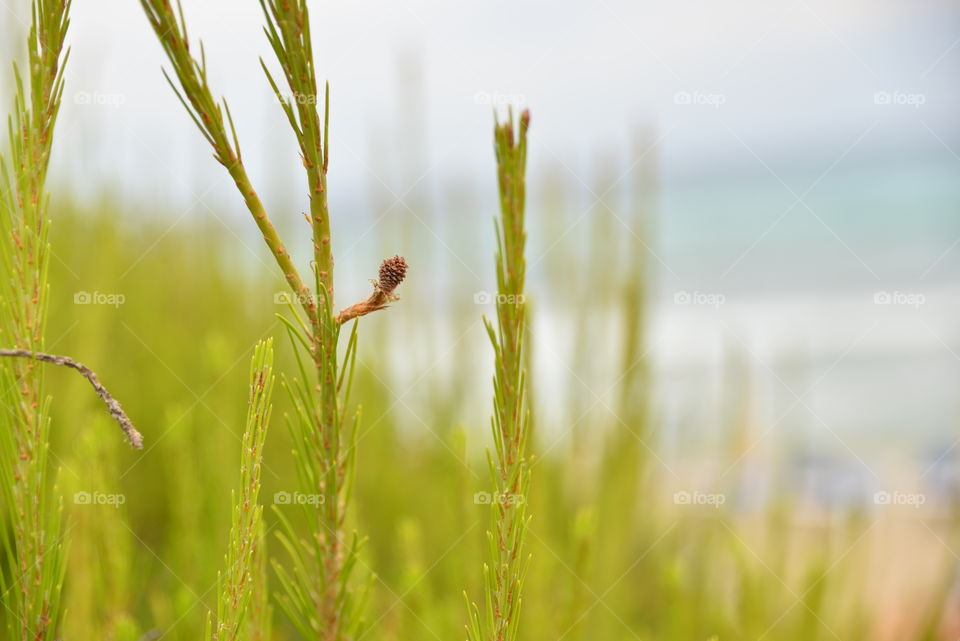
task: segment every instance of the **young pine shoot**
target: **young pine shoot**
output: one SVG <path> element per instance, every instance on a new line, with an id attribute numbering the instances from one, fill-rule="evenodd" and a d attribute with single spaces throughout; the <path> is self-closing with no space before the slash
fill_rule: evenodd
<path id="1" fill-rule="evenodd" d="M 523 545 L 529 521 L 525 509 L 530 477 L 530 459 L 527 452 L 530 423 L 525 398 L 524 348 L 525 326 L 524 283 L 525 274 L 524 231 L 526 139 L 530 118 L 526 109 L 520 115 L 518 131 L 511 111 L 505 123 L 495 123 L 495 144 L 501 216 L 495 223 L 497 235 L 496 261 L 498 290 L 496 328 L 488 319 L 484 319 L 495 354 L 493 433 L 494 453 L 487 452 L 494 492 L 491 504 L 492 530 L 488 531 L 489 561 L 484 566 L 485 609 L 482 615 L 478 606 L 467 599 L 469 618 L 467 632 L 469 641 L 512 641 L 517 639 L 522 587 L 529 559 L 523 556 Z"/>
<path id="2" fill-rule="evenodd" d="M 206 638 L 211 641 L 249 641 L 262 636 L 269 632 L 269 610 L 261 584 L 258 589 L 261 574 L 260 561 L 263 555 L 261 538 L 263 534 L 262 507 L 258 502 L 261 483 L 261 466 L 263 449 L 272 410 L 271 401 L 274 381 L 272 339 L 257 344 L 251 363 L 249 400 L 243 437 L 240 470 L 240 495 L 235 504 L 225 570 L 218 578 L 219 593 L 217 615 L 214 623 L 208 614 Z"/>
<path id="3" fill-rule="evenodd" d="M 354 318 L 383 308 L 397 299 L 394 291 L 405 275 L 406 263 L 400 256 L 385 260 L 370 299 L 334 313 L 333 261 L 327 194 L 327 172 L 329 157 L 329 92 L 326 86 L 321 100 L 314 66 L 309 15 L 306 0 L 260 0 L 266 24 L 264 30 L 282 72 L 286 95 L 263 59 L 262 68 L 297 140 L 310 200 L 308 221 L 313 245 L 313 289 L 302 279 L 244 168 L 238 137 L 227 102 L 215 100 L 207 80 L 205 53 L 201 44 L 199 61 L 192 53 L 181 9 L 175 11 L 169 0 L 141 0 L 141 5 L 172 66 L 176 81 L 166 76 L 182 104 L 212 148 L 215 159 L 227 169 L 291 289 L 290 318 L 281 317 L 289 332 L 299 367 L 299 378 L 282 382 L 294 401 L 295 415 L 287 419 L 294 440 L 300 492 L 322 498 L 319 509 L 312 504 L 305 507 L 308 536 L 302 540 L 291 521 L 277 508 L 282 525 L 279 537 L 290 558 L 289 566 L 273 563 L 283 588 L 280 605 L 306 637 L 337 641 L 358 635 L 363 599 L 354 596 L 351 577 L 357 561 L 359 538 L 345 535 L 359 413 L 347 421 L 352 364 L 356 354 L 356 324 L 341 363 L 337 358 L 341 325 Z"/>
<path id="4" fill-rule="evenodd" d="M 28 75 L 26 82 L 15 65 L 15 109 L 8 123 L 9 157 L 0 164 L 0 346 L 31 353 L 43 350 L 48 294 L 48 198 L 45 185 L 53 134 L 63 90 L 63 69 L 68 55 L 62 49 L 68 26 L 69 0 L 34 0 L 28 40 Z M 3 358 L 0 366 L 0 466 L 5 528 L 2 534 L 6 576 L 0 577 L 7 631 L 3 638 L 25 641 L 54 640 L 61 616 L 60 605 L 64 567 L 64 544 L 61 523 L 62 506 L 52 485 L 49 462 L 49 400 L 44 391 L 42 370 L 32 358 Z"/>

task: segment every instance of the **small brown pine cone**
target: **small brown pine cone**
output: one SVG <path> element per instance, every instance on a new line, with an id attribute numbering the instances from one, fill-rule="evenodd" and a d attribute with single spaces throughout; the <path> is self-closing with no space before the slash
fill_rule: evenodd
<path id="1" fill-rule="evenodd" d="M 390 294 L 404 279 L 408 265 L 403 257 L 396 255 L 395 256 L 384 260 L 379 269 L 379 288 L 385 293 Z"/>

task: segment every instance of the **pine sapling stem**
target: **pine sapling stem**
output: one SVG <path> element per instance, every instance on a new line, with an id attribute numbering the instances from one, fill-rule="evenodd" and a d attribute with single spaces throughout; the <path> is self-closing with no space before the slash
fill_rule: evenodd
<path id="1" fill-rule="evenodd" d="M 316 304 L 310 288 L 305 284 L 270 219 L 258 195 L 251 184 L 242 161 L 237 157 L 227 168 L 255 221 L 267 246 L 281 270 L 287 283 L 296 294 L 314 329 L 318 322 Z"/>
<path id="2" fill-rule="evenodd" d="M 530 474 L 530 459 L 527 452 L 530 431 L 529 414 L 525 397 L 524 348 L 523 343 L 526 332 L 526 310 L 524 296 L 525 264 L 524 245 L 526 135 L 529 124 L 529 112 L 523 111 L 519 120 L 519 136 L 515 132 L 512 112 L 506 122 L 495 125 L 495 145 L 501 213 L 496 222 L 497 234 L 496 260 L 498 289 L 496 325 L 485 319 L 487 330 L 495 351 L 494 410 L 492 421 L 493 453 L 487 450 L 495 501 L 491 501 L 492 529 L 488 534 L 490 542 L 490 559 L 484 568 L 485 612 L 481 615 L 479 607 L 468 600 L 468 641 L 513 641 L 517 639 L 522 587 L 527 565 L 523 550 L 528 521 L 526 506 Z"/>
<path id="3" fill-rule="evenodd" d="M 243 163 L 235 127 L 226 100 L 219 103 L 214 99 L 207 80 L 205 64 L 191 57 L 189 41 L 181 12 L 175 12 L 169 0 L 141 0 L 141 4 L 153 29 L 173 66 L 180 88 L 167 75 L 167 80 L 180 101 L 213 149 L 215 159 L 227 169 L 285 278 L 308 317 L 314 329 L 318 327 L 317 305 L 309 287 L 305 284 L 278 234 L 248 176 Z"/>
<path id="4" fill-rule="evenodd" d="M 69 54 L 64 47 L 69 21 L 70 0 L 32 0 L 25 76 L 15 63 L 14 109 L 8 121 L 9 156 L 0 159 L 0 344 L 31 352 L 42 350 L 48 305 L 49 221 L 47 214 L 48 198 L 45 188 L 53 137 L 64 86 L 64 68 Z M 5 638 L 23 641 L 52 641 L 60 636 L 64 549 L 60 501 L 52 482 L 49 461 L 50 402 L 34 362 L 11 358 L 0 367 L 5 409 L 0 420 L 0 492 L 4 526 L 0 531 L 0 546 L 5 562 L 3 593 Z"/>
<path id="5" fill-rule="evenodd" d="M 170 0 L 141 0 L 142 6 L 172 66 L 176 82 L 167 78 L 185 109 L 213 149 L 215 159 L 228 170 L 302 309 L 306 311 L 310 323 L 285 321 L 300 367 L 300 379 L 284 382 L 297 411 L 291 423 L 303 492 L 324 496 L 322 509 L 307 509 L 311 545 L 307 549 L 289 542 L 300 540 L 300 534 L 285 526 L 281 537 L 297 571 L 291 575 L 281 564 L 273 564 L 285 589 L 278 602 L 306 638 L 336 641 L 359 637 L 363 599 L 355 598 L 351 575 L 356 565 L 358 541 L 348 542 L 345 533 L 349 483 L 355 460 L 351 443 L 355 443 L 359 413 L 350 422 L 345 418 L 350 384 L 339 385 L 352 379 L 356 350 L 356 334 L 351 336 L 341 375 L 337 346 L 342 323 L 383 308 L 397 299 L 394 293 L 406 270 L 406 262 L 398 256 L 383 262 L 373 296 L 339 313 L 334 313 L 334 271 L 327 192 L 327 171 L 329 160 L 329 87 L 325 87 L 321 118 L 307 0 L 259 0 L 265 19 L 265 31 L 290 95 L 286 95 L 263 59 L 260 64 L 297 140 L 310 200 L 308 220 L 313 244 L 313 290 L 304 284 L 250 182 L 242 162 L 235 128 L 226 100 L 215 101 L 208 84 L 202 48 L 199 60 L 192 55 L 182 13 L 174 10 Z M 314 372 L 307 372 L 300 351 L 308 352 Z"/>
<path id="6" fill-rule="evenodd" d="M 248 405 L 242 443 L 240 470 L 240 489 L 235 501 L 229 543 L 225 561 L 226 567 L 218 576 L 219 594 L 216 618 L 208 614 L 206 640 L 211 641 L 247 641 L 257 631 L 264 632 L 269 623 L 269 606 L 263 593 L 261 560 L 263 553 L 263 535 L 262 506 L 259 502 L 263 450 L 272 412 L 272 395 L 274 380 L 272 338 L 257 344 L 250 366 Z"/>

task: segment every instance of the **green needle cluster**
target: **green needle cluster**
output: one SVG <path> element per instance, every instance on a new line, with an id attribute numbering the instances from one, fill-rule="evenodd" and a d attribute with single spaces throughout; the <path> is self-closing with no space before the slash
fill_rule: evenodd
<path id="1" fill-rule="evenodd" d="M 68 56 L 63 47 L 68 27 L 69 0 L 35 0 L 32 5 L 32 22 L 28 36 L 28 73 L 26 80 L 15 66 L 15 107 L 8 124 L 9 156 L 0 163 L 0 346 L 35 352 L 43 350 L 48 301 L 49 231 L 48 198 L 45 188 L 54 130 L 64 88 L 63 70 Z M 64 567 L 64 537 L 61 527 L 61 504 L 52 485 L 49 461 L 49 398 L 45 395 L 42 370 L 34 359 L 14 358 L 0 363 L 0 483 L 7 526 L 2 534 L 7 572 L 0 580 L 6 610 L 7 639 L 38 641 L 57 638 Z"/>
<path id="2" fill-rule="evenodd" d="M 308 6 L 305 0 L 261 0 L 266 35 L 282 72 L 276 76 L 262 59 L 261 67 L 284 112 L 298 144 L 310 201 L 309 221 L 313 242 L 313 289 L 304 283 L 249 179 L 243 164 L 236 128 L 225 100 L 215 101 L 207 79 L 206 59 L 201 45 L 199 61 L 192 53 L 182 12 L 167 0 L 141 0 L 141 4 L 172 66 L 175 79 L 167 77 L 179 99 L 212 148 L 217 161 L 228 170 L 294 295 L 289 301 L 290 317 L 280 316 L 289 334 L 298 363 L 298 376 L 282 379 L 296 411 L 286 419 L 293 439 L 300 492 L 318 499 L 305 506 L 304 514 L 308 535 L 302 538 L 290 517 L 277 507 L 281 525 L 278 537 L 289 557 L 289 566 L 273 562 L 283 589 L 279 604 L 305 636 L 332 641 L 353 637 L 359 628 L 363 599 L 353 595 L 352 577 L 361 540 L 355 535 L 349 540 L 345 533 L 359 411 L 348 421 L 349 395 L 357 344 L 356 323 L 341 361 L 337 354 L 341 327 L 351 317 L 334 314 L 333 263 L 327 195 L 329 87 L 320 98 L 314 65 Z M 383 309 L 388 299 L 373 307 Z"/>
<path id="3" fill-rule="evenodd" d="M 523 547 L 529 520 L 526 511 L 530 474 L 528 443 L 530 431 L 529 413 L 525 402 L 524 343 L 526 332 L 524 285 L 526 266 L 524 252 L 525 170 L 529 111 L 521 112 L 518 127 L 511 111 L 506 122 L 495 124 L 495 146 L 501 214 L 495 222 L 497 235 L 496 261 L 498 290 L 496 327 L 486 318 L 485 323 L 495 354 L 493 434 L 494 452 L 487 455 L 494 489 L 491 502 L 492 530 L 488 532 L 489 560 L 484 567 L 485 611 L 482 616 L 478 605 L 468 603 L 469 621 L 467 628 L 469 641 L 508 641 L 518 638 L 521 591 L 529 559 L 523 556 Z"/>

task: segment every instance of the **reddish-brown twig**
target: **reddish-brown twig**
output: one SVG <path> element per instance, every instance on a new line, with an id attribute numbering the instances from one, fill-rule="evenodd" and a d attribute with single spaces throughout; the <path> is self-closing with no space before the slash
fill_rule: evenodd
<path id="1" fill-rule="evenodd" d="M 340 311 L 335 317 L 337 323 L 342 324 L 350 320 L 385 308 L 392 302 L 400 300 L 393 292 L 404 279 L 408 265 L 403 257 L 397 255 L 384 260 L 379 268 L 379 280 L 371 280 L 374 290 L 370 297 L 363 301 L 354 304 Z"/>

